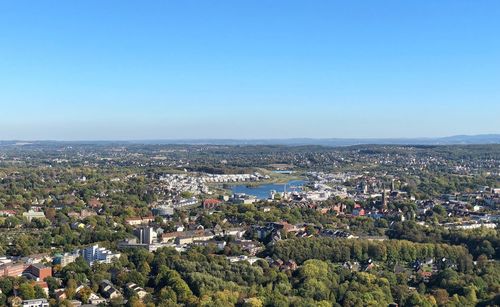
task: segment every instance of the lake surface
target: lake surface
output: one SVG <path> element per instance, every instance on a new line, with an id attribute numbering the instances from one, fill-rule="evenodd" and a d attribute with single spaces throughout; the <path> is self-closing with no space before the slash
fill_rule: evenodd
<path id="1" fill-rule="evenodd" d="M 255 196 L 259 199 L 268 199 L 270 196 L 270 192 L 273 190 L 277 192 L 284 192 L 286 187 L 286 192 L 294 191 L 301 192 L 302 188 L 306 181 L 302 180 L 292 180 L 285 184 L 266 184 L 254 186 L 248 186 L 244 184 L 240 185 L 236 185 L 232 186 L 231 191 L 234 193 L 243 193 Z"/>

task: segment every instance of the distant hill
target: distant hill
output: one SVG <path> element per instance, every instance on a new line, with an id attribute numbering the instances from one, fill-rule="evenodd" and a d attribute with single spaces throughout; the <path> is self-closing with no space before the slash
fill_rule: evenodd
<path id="1" fill-rule="evenodd" d="M 191 145 L 285 145 L 292 146 L 317 145 L 334 147 L 371 144 L 386 145 L 457 145 L 500 144 L 500 134 L 483 134 L 481 135 L 462 135 L 434 138 L 299 138 L 277 139 L 177 139 L 153 140 L 109 141 L 10 141 L 0 141 L 0 145 L 16 145 L 20 146 L 30 144 L 44 144 L 57 143 L 80 144 L 96 144 L 100 145 L 115 144 L 173 144 L 178 145 L 182 144 Z"/>
<path id="2" fill-rule="evenodd" d="M 307 145 L 318 145 L 334 147 L 369 144 L 394 145 L 456 145 L 479 144 L 500 144 L 500 134 L 486 134 L 484 135 L 461 135 L 437 138 L 301 138 L 279 139 L 250 139 L 246 140 L 240 139 L 195 139 L 173 140 L 163 140 L 135 141 L 132 143 L 163 144 L 192 144 L 227 145 L 288 145 L 292 146 Z"/>

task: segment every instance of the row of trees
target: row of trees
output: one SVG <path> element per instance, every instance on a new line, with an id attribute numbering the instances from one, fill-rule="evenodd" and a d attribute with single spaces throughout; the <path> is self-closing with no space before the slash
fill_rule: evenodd
<path id="1" fill-rule="evenodd" d="M 314 259 L 327 260 L 335 262 L 343 262 L 355 260 L 363 262 L 371 259 L 375 261 L 404 262 L 412 262 L 418 260 L 423 260 L 431 258 L 436 259 L 446 259 L 456 264 L 459 270 L 463 272 L 469 271 L 473 268 L 472 258 L 467 249 L 461 246 L 455 246 L 444 244 L 422 243 L 416 243 L 400 240 L 389 240 L 381 241 L 322 238 L 297 238 L 279 242 L 272 246 L 268 252 L 273 257 L 285 260 L 294 260 L 301 264 L 309 259 Z"/>
<path id="2" fill-rule="evenodd" d="M 424 227 L 412 221 L 394 223 L 386 233 L 390 238 L 408 240 L 413 242 L 426 243 L 445 243 L 455 245 L 462 245 L 466 246 L 470 253 L 476 258 L 483 255 L 491 259 L 500 260 L 500 231 L 497 229 L 480 228 L 471 230 L 450 230 L 440 227 Z"/>

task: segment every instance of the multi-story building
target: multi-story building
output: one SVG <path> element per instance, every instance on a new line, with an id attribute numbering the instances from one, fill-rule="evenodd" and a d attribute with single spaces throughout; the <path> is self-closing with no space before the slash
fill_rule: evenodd
<path id="1" fill-rule="evenodd" d="M 111 263 L 113 259 L 117 259 L 122 255 L 119 253 L 114 253 L 104 248 L 97 245 L 94 245 L 81 250 L 81 253 L 85 260 L 91 265 L 95 262 L 104 263 Z"/>
<path id="2" fill-rule="evenodd" d="M 157 233 L 155 232 L 153 227 L 140 227 L 134 230 L 134 234 L 138 239 L 137 243 L 142 244 L 151 244 L 157 242 Z"/>
<path id="3" fill-rule="evenodd" d="M 126 219 L 125 222 L 126 223 L 129 225 L 134 226 L 142 225 L 146 225 L 154 221 L 154 217 L 152 216 L 148 216 L 150 217 L 134 217 Z"/>
<path id="4" fill-rule="evenodd" d="M 31 222 L 33 218 L 39 218 L 37 219 L 45 218 L 45 214 L 43 212 L 39 211 L 37 211 L 29 210 L 28 212 L 24 212 L 23 215 L 28 221 L 29 222 Z"/>
<path id="5" fill-rule="evenodd" d="M 174 210 L 173 206 L 167 205 L 161 205 L 159 206 L 158 206 L 152 210 L 154 215 L 156 215 L 164 217 L 170 217 L 174 215 Z"/>
<path id="6" fill-rule="evenodd" d="M 58 264 L 62 267 L 64 267 L 69 264 L 75 262 L 76 258 L 78 258 L 80 255 L 76 252 L 72 253 L 59 254 L 54 257 L 54 264 Z"/>
<path id="7" fill-rule="evenodd" d="M 24 271 L 30 266 L 24 263 L 20 262 L 18 263 L 8 263 L 1 266 L 0 267 L 0 276 L 3 277 L 17 277 L 22 275 Z"/>
<path id="8" fill-rule="evenodd" d="M 25 275 L 33 279 L 42 281 L 46 278 L 52 276 L 52 268 L 40 263 L 34 263 L 36 264 L 31 264 L 23 273 L 23 275 Z"/>
<path id="9" fill-rule="evenodd" d="M 14 277 L 25 276 L 38 281 L 43 281 L 47 277 L 52 276 L 52 268 L 43 264 L 39 263 L 27 264 L 29 263 L 21 262 L 13 263 L 11 262 L 0 266 L 0 277 Z"/>
<path id="10" fill-rule="evenodd" d="M 21 306 L 24 307 L 49 307 L 49 303 L 48 303 L 47 299 L 34 299 L 32 300 L 26 300 L 22 301 Z"/>

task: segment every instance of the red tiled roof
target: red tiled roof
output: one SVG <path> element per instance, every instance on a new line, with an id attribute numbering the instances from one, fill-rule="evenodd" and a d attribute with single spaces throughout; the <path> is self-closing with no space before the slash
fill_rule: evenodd
<path id="1" fill-rule="evenodd" d="M 203 204 L 206 205 L 213 205 L 220 204 L 221 202 L 220 200 L 216 199 L 207 199 L 203 201 Z"/>

